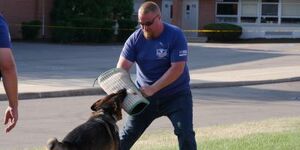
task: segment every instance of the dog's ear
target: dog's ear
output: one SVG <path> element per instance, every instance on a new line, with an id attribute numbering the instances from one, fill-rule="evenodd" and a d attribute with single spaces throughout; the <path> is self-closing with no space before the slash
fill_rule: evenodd
<path id="1" fill-rule="evenodd" d="M 124 99 L 127 95 L 127 91 L 125 88 L 120 90 L 116 93 L 116 97 L 114 97 L 114 100 L 118 102 L 121 102 L 122 103 Z"/>
<path id="2" fill-rule="evenodd" d="M 105 97 L 98 100 L 91 106 L 91 110 L 96 111 L 101 109 L 105 103 L 108 103 L 106 102 L 112 99 L 112 97 L 113 97 L 117 94 L 113 93 L 112 94 L 105 96 Z"/>
<path id="3" fill-rule="evenodd" d="M 127 93 L 127 90 L 124 88 L 120 90 L 115 94 L 120 95 L 118 94 L 123 94 Z"/>
<path id="4" fill-rule="evenodd" d="M 97 107 L 96 109 L 98 103 L 102 103 L 100 102 L 104 99 L 100 99 L 98 100 L 90 107 L 92 111 L 97 111 Z"/>

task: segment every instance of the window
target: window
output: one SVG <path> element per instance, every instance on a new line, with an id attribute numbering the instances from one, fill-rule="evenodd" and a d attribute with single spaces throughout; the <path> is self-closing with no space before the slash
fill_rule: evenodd
<path id="1" fill-rule="evenodd" d="M 262 4 L 262 15 L 269 16 L 277 16 L 278 14 L 278 4 Z"/>
<path id="2" fill-rule="evenodd" d="M 217 22 L 233 22 L 231 23 L 237 22 L 238 10 L 238 4 L 239 0 L 217 0 L 216 11 L 217 16 L 216 17 Z"/>
<path id="3" fill-rule="evenodd" d="M 243 0 L 241 3 L 241 23 L 255 23 L 257 22 L 258 14 L 257 7 L 258 9 L 258 1 L 256 0 Z"/>
<path id="4" fill-rule="evenodd" d="M 300 24 L 300 0 L 216 0 L 216 22 L 235 23 L 260 24 Z"/>
<path id="5" fill-rule="evenodd" d="M 237 10 L 238 5 L 236 4 L 220 4 L 218 5 L 217 6 L 217 15 L 237 15 L 237 12 L 238 8 Z"/>
<path id="6" fill-rule="evenodd" d="M 261 17 L 261 23 L 270 23 L 268 24 L 277 23 L 278 22 L 278 18 L 276 17 Z"/>
<path id="7" fill-rule="evenodd" d="M 282 18 L 281 21 L 282 24 L 300 24 L 300 18 Z"/>
<path id="8" fill-rule="evenodd" d="M 284 24 L 300 24 L 300 1 L 298 0 L 282 0 L 282 14 L 281 23 Z"/>
<path id="9" fill-rule="evenodd" d="M 271 24 L 278 23 L 278 13 L 279 9 L 278 8 L 279 4 L 279 0 L 262 0 L 261 9 L 261 23 L 267 23 Z"/>

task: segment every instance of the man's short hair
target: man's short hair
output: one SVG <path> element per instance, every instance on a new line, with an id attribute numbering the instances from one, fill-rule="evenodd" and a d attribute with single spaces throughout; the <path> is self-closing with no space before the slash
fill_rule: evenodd
<path id="1" fill-rule="evenodd" d="M 144 14 L 153 13 L 158 13 L 160 16 L 160 9 L 158 5 L 154 2 L 150 1 L 146 1 L 148 2 L 145 2 L 141 5 L 139 9 L 139 13 L 143 14 L 144 16 Z"/>

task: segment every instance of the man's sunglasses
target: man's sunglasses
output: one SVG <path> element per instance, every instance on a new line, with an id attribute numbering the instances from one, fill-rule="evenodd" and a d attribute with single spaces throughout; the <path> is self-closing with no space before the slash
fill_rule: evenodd
<path id="1" fill-rule="evenodd" d="M 154 23 L 155 19 L 160 15 L 156 15 L 151 21 L 148 21 L 144 23 L 140 22 L 137 22 L 142 26 L 150 26 Z"/>

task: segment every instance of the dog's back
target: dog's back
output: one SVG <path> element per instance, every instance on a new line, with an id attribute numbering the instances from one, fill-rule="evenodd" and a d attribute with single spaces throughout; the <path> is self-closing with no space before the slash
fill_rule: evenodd
<path id="1" fill-rule="evenodd" d="M 51 150 L 99 150 L 100 147 L 101 149 L 102 150 L 113 150 L 117 149 L 118 141 L 116 136 L 118 136 L 117 133 L 113 132 L 114 128 L 103 120 L 102 117 L 97 118 L 93 117 L 83 124 L 79 126 L 73 130 L 64 138 L 62 142 L 59 142 L 55 139 L 50 140 L 48 143 L 48 149 Z"/>
<path id="2" fill-rule="evenodd" d="M 115 93 L 110 94 L 99 100 L 94 103 L 91 107 L 93 111 L 92 116 L 89 120 L 72 130 L 63 140 L 64 141 L 60 142 L 55 138 L 49 140 L 47 144 L 48 150 L 108 150 L 119 150 L 119 145 L 118 128 L 116 122 L 122 118 L 121 107 L 122 102 L 125 98 L 127 94 L 126 89 L 122 89 Z"/>

